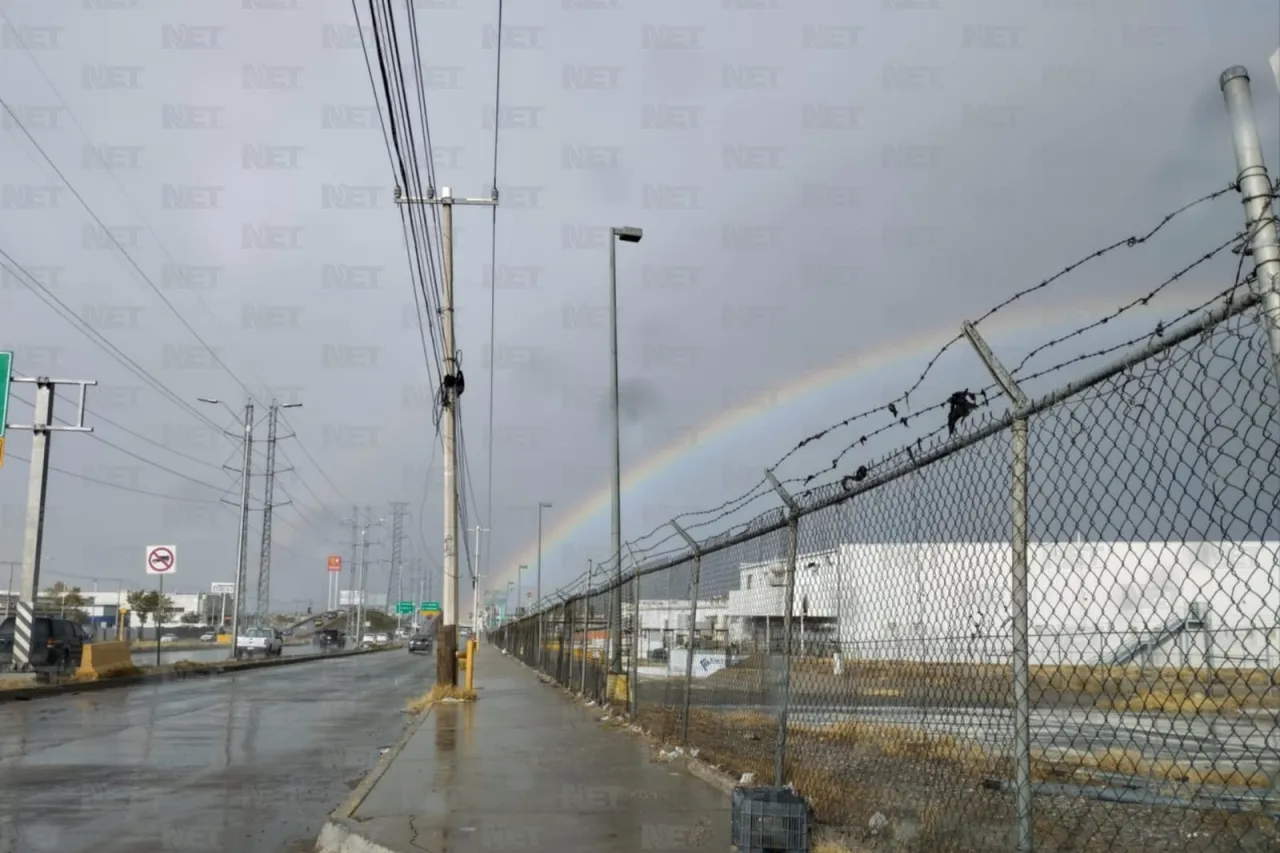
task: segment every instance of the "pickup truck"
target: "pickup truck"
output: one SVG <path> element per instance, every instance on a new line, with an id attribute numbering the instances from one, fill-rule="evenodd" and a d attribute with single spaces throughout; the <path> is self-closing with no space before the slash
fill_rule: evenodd
<path id="1" fill-rule="evenodd" d="M 283 644 L 280 635 L 274 630 L 263 628 L 254 628 L 237 637 L 236 644 L 236 651 L 238 655 L 250 656 L 254 654 L 261 654 L 265 656 L 278 656 L 282 654 Z"/>

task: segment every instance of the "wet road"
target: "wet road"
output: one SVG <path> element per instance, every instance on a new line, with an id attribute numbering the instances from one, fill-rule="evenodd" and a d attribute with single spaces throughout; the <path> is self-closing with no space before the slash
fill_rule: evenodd
<path id="1" fill-rule="evenodd" d="M 216 851 L 243 853 L 289 853 L 311 849 L 328 812 L 337 806 L 402 730 L 406 699 L 430 689 L 435 658 L 390 652 L 217 677 L 0 706 L 0 853 L 100 853 L 105 850 Z"/>

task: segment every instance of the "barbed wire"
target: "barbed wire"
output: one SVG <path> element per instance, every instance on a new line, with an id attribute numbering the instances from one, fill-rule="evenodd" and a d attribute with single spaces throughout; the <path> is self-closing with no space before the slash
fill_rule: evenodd
<path id="1" fill-rule="evenodd" d="M 1206 194 L 1164 215 L 1157 225 L 1144 234 L 1126 237 L 1094 251 L 1072 263 L 1035 285 L 1022 290 L 988 310 L 974 322 L 975 327 L 1011 305 L 1044 289 L 1083 266 L 1122 248 L 1131 248 L 1145 244 L 1177 217 L 1198 205 L 1218 199 L 1232 190 L 1238 190 L 1238 183 L 1231 183 L 1225 187 Z M 963 335 L 957 334 L 940 347 L 927 363 L 922 371 L 903 392 L 892 400 L 846 418 L 801 440 L 775 462 L 770 470 L 776 470 L 792 456 L 810 444 L 854 423 L 880 413 L 887 412 L 896 417 L 898 404 L 909 405 L 910 397 L 924 382 L 938 362 L 953 346 L 963 340 Z M 876 430 L 877 435 L 887 430 Z"/>
<path id="2" fill-rule="evenodd" d="M 802 503 L 816 494 L 836 486 L 847 492 L 875 472 L 900 464 L 904 458 L 913 463 L 917 451 L 955 435 L 958 425 L 1004 399 L 994 381 L 973 392 L 967 388 L 951 392 L 946 398 L 913 412 L 909 410 L 911 396 L 920 388 L 943 356 L 965 337 L 958 333 L 936 351 L 907 389 L 893 399 L 843 419 L 798 441 L 766 470 L 775 472 L 798 452 L 837 431 L 879 414 L 887 413 L 893 420 L 861 435 L 843 447 L 825 468 L 782 480 L 781 485 L 799 485 L 803 491 L 792 497 Z M 1164 216 L 1147 232 L 1123 238 L 1092 252 L 1037 283 L 1018 292 L 994 306 L 972 323 L 975 327 L 1013 304 L 1045 289 L 1089 263 L 1118 250 L 1144 245 L 1185 212 L 1240 188 L 1234 182 L 1183 205 Z M 1237 233 L 1175 272 L 1142 296 L 1120 305 L 1111 313 L 1040 346 L 1028 353 L 1012 372 L 1017 375 L 1034 356 L 1082 336 L 1139 307 L 1145 307 L 1176 282 L 1250 235 L 1247 229 Z M 825 476 L 838 472 L 849 454 L 892 429 L 909 428 L 925 416 L 946 410 L 946 421 L 875 460 L 861 464 L 832 483 L 815 483 Z M 1021 379 L 1031 381 L 1062 370 L 1074 364 L 1131 347 L 1183 321 L 1239 288 L 1243 251 L 1234 284 L 1200 305 L 1157 323 L 1154 330 L 1093 352 L 1077 355 Z M 711 516 L 686 527 L 690 530 L 706 528 L 775 493 L 766 475 L 752 489 L 713 508 L 677 514 L 673 520 Z M 688 552 L 686 545 L 656 555 L 656 550 L 680 535 L 674 531 L 658 542 L 639 548 L 635 547 L 670 527 L 666 522 L 631 543 L 635 564 L 631 571 L 639 570 L 641 560 Z M 714 537 L 737 535 L 768 518 L 777 516 L 779 509 L 774 507 L 747 521 L 732 525 Z M 615 554 L 612 559 L 621 562 L 622 554 Z"/>

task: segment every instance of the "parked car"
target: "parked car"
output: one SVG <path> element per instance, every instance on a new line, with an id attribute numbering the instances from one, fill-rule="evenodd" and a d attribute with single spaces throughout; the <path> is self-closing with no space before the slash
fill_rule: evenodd
<path id="1" fill-rule="evenodd" d="M 217 634 L 213 632 L 206 632 L 199 637 L 200 642 L 211 643 L 216 643 L 217 639 Z"/>
<path id="2" fill-rule="evenodd" d="M 385 644 L 390 642 L 390 637 L 388 633 L 384 632 L 378 632 L 373 637 L 373 641 L 378 644 Z"/>
<path id="3" fill-rule="evenodd" d="M 265 656 L 278 656 L 282 654 L 283 643 L 278 631 L 265 628 L 250 628 L 236 639 L 236 652 L 248 656 L 255 654 L 261 654 Z"/>
<path id="4" fill-rule="evenodd" d="M 409 639 L 408 650 L 410 654 L 421 652 L 431 652 L 432 648 L 432 640 L 430 636 L 425 634 L 418 634 Z"/>
<path id="5" fill-rule="evenodd" d="M 89 638 L 79 624 L 59 616 L 34 616 L 30 663 L 33 668 L 67 673 L 79 666 L 85 645 Z M 8 669 L 12 660 L 16 617 L 10 616 L 0 622 L 0 670 Z"/>
<path id="6" fill-rule="evenodd" d="M 179 639 L 178 635 L 170 633 L 166 633 L 160 637 L 161 644 L 172 643 L 178 641 Z"/>

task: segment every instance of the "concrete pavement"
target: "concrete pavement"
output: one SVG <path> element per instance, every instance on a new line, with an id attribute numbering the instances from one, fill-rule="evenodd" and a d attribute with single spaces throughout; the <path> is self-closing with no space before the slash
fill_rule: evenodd
<path id="1" fill-rule="evenodd" d="M 534 672 L 490 646 L 481 646 L 477 667 L 478 701 L 462 704 L 437 704 L 422 721 L 412 726 L 361 788 L 326 824 L 316 848 L 320 853 L 372 853 L 422 851 L 461 853 L 511 851 L 570 853 L 634 853 L 639 850 L 726 851 L 730 849 L 729 795 L 676 766 L 653 761 L 647 740 L 600 724 L 601 709 L 583 707 L 559 688 L 541 683 Z"/>
<path id="2" fill-rule="evenodd" d="M 311 849 L 328 813 L 347 796 L 404 728 L 406 700 L 427 690 L 434 679 L 434 660 L 395 651 L 203 679 L 166 682 L 115 690 L 0 705 L 0 853 L 100 853 L 112 850 L 161 851 L 165 853 L 281 853 Z"/>

